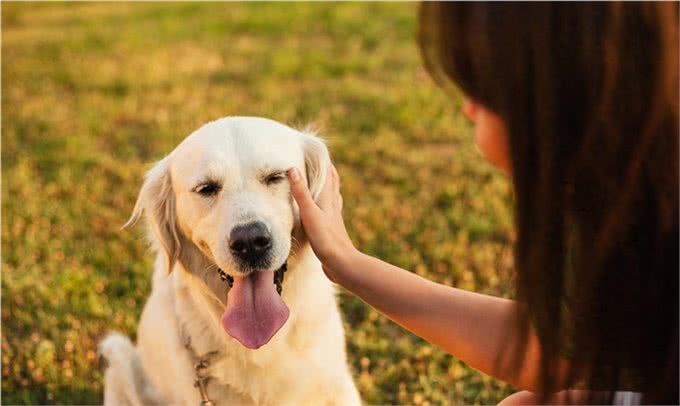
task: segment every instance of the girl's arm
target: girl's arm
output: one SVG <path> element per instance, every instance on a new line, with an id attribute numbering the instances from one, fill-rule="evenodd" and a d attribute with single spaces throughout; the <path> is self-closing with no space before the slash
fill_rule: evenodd
<path id="1" fill-rule="evenodd" d="M 532 329 L 527 333 L 524 361 L 521 365 L 514 365 L 511 356 L 520 337 L 518 318 L 521 308 L 515 301 L 467 291 L 438 284 L 380 260 L 355 251 L 337 262 L 337 271 L 333 272 L 335 281 L 395 322 L 411 332 L 440 347 L 472 367 L 524 390 L 537 391 L 537 381 L 540 357 L 538 340 Z M 564 375 L 567 360 L 561 360 L 560 369 Z"/>
<path id="2" fill-rule="evenodd" d="M 329 169 L 329 177 L 316 202 L 312 199 L 304 180 L 296 169 L 292 169 L 288 172 L 291 185 L 291 191 L 300 208 L 301 220 L 313 249 L 321 261 L 326 275 L 401 326 L 419 336 L 441 347 L 474 368 L 523 389 L 537 390 L 538 367 L 540 362 L 538 341 L 533 331 L 528 332 L 523 365 L 513 365 L 510 353 L 521 336 L 517 321 L 521 307 L 514 301 L 471 292 L 438 284 L 402 269 L 361 253 L 354 247 L 346 231 L 342 217 L 342 198 L 339 192 L 339 178 L 332 164 Z M 566 365 L 566 360 L 560 360 L 559 372 L 563 372 Z"/>

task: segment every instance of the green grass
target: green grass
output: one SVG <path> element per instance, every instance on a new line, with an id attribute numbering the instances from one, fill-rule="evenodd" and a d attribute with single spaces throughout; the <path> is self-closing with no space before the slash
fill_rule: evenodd
<path id="1" fill-rule="evenodd" d="M 447 99 L 424 72 L 415 41 L 416 4 L 298 3 L 293 4 L 127 3 L 3 3 L 2 8 L 2 394 L 3 403 L 100 403 L 103 378 L 95 363 L 96 342 L 112 328 L 134 336 L 139 315 L 150 288 L 151 257 L 144 244 L 141 227 L 128 231 L 118 231 L 131 211 L 145 170 L 201 124 L 225 115 L 258 115 L 295 125 L 318 124 L 329 142 L 343 182 L 347 225 L 356 245 L 363 251 L 445 284 L 505 296 L 511 295 L 511 244 L 513 240 L 509 182 L 483 160 L 474 145 L 471 128 L 460 113 L 460 100 Z M 395 325 L 346 292 L 340 298 L 345 319 L 349 360 L 362 397 L 369 403 L 430 404 L 495 403 L 511 392 L 512 388 L 474 370 Z"/>

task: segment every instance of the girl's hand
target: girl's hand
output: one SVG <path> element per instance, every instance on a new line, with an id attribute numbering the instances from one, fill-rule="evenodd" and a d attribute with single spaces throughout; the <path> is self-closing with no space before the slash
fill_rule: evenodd
<path id="1" fill-rule="evenodd" d="M 336 281 L 337 272 L 342 272 L 342 264 L 344 260 L 357 253 L 356 249 L 347 233 L 342 216 L 343 199 L 340 193 L 340 182 L 338 174 L 333 164 L 329 162 L 328 174 L 326 181 L 319 195 L 317 204 L 312 197 L 304 179 L 296 168 L 290 168 L 287 173 L 290 181 L 292 194 L 300 209 L 301 222 L 309 240 L 313 250 L 322 263 L 325 273 L 332 281 Z"/>

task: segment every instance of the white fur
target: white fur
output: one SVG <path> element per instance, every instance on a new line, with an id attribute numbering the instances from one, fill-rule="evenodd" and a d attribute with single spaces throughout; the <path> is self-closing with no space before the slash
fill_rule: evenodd
<path id="1" fill-rule="evenodd" d="M 193 385 L 195 377 L 192 355 L 183 346 L 180 329 L 187 331 L 196 355 L 218 350 L 220 354 L 209 367 L 208 397 L 217 405 L 238 404 L 277 405 L 357 405 L 360 400 L 346 363 L 344 335 L 333 286 L 323 274 L 320 263 L 311 250 L 300 225 L 298 208 L 291 196 L 287 179 L 269 186 L 262 179 L 270 172 L 296 166 L 306 177 L 315 198 L 324 182 L 329 158 L 325 145 L 313 135 L 297 131 L 267 119 L 247 117 L 230 117 L 211 122 L 196 131 L 148 172 L 130 221 L 146 217 L 151 242 L 157 253 L 151 294 L 141 315 L 137 347 L 120 335 L 109 336 L 100 345 L 100 352 L 109 362 L 105 378 L 105 404 L 199 404 L 201 395 Z M 252 221 L 263 221 L 273 236 L 273 256 L 270 271 L 277 269 L 288 259 L 288 268 L 283 286 L 283 300 L 291 311 L 288 321 L 269 343 L 256 350 L 247 349 L 224 331 L 220 321 L 226 304 L 228 288 L 217 276 L 216 265 L 232 275 L 240 275 L 239 265 L 231 256 L 227 241 L 232 227 Z M 219 181 L 223 189 L 213 197 L 202 196 L 194 191 L 195 186 L 208 177 Z"/>

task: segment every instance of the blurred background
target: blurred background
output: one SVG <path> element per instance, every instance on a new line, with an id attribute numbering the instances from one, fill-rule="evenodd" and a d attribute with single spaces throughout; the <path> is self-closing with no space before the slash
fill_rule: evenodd
<path id="1" fill-rule="evenodd" d="M 92 404 L 102 402 L 102 376 L 96 364 L 96 343 L 109 330 L 119 330 L 134 337 L 139 316 L 149 291 L 153 258 L 145 246 L 142 227 L 119 231 L 131 212 L 146 169 L 203 123 L 228 115 L 261 115 L 296 127 L 314 123 L 328 142 L 342 179 L 346 222 L 355 245 L 365 252 L 439 282 L 471 290 L 509 297 L 512 289 L 512 223 L 511 188 L 508 180 L 484 161 L 474 144 L 471 128 L 460 112 L 461 99 L 444 95 L 424 71 L 416 43 L 416 3 L 227 3 L 2 3 L 2 403 Z M 364 401 L 375 404 L 494 404 L 514 389 L 472 369 L 387 320 L 343 290 L 338 296 L 343 310 L 350 366 Z"/>

